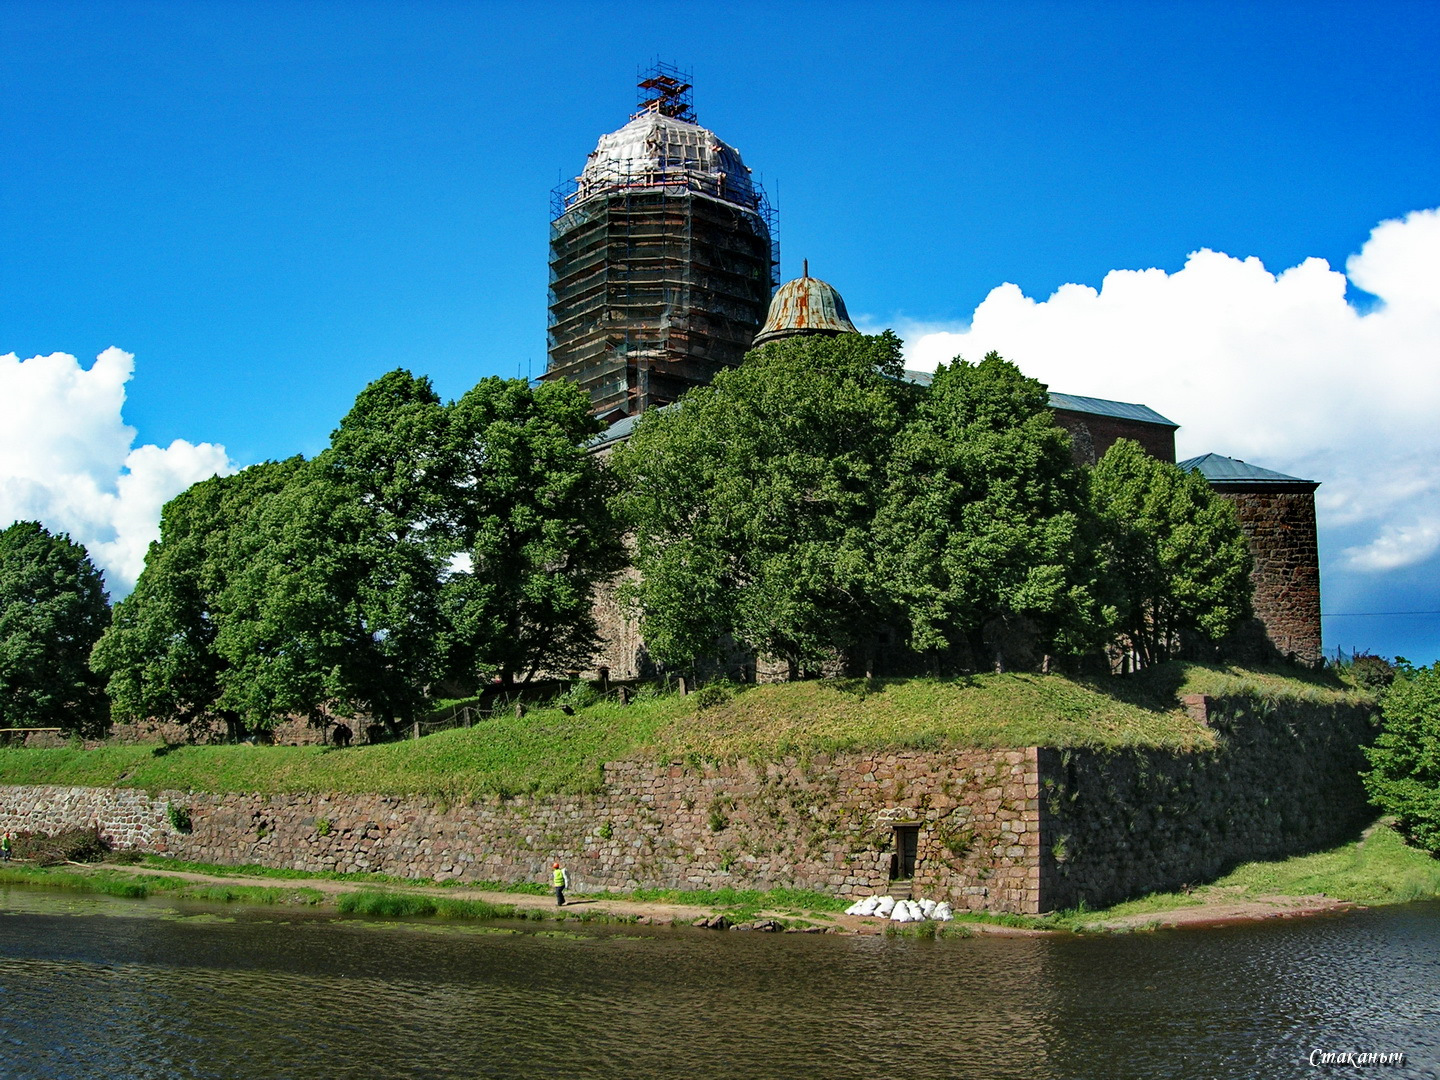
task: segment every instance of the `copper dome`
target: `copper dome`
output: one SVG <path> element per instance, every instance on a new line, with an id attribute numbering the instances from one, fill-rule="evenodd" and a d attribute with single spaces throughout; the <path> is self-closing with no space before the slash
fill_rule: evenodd
<path id="1" fill-rule="evenodd" d="M 759 346 L 770 341 L 801 335 L 835 335 L 858 332 L 850 320 L 843 300 L 837 290 L 827 282 L 809 277 L 807 261 L 804 275 L 781 286 L 771 301 L 767 321 L 755 337 L 753 346 Z"/>

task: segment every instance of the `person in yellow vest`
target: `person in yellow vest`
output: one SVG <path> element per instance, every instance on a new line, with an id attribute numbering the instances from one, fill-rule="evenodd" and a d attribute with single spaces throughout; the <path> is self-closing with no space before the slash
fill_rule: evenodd
<path id="1" fill-rule="evenodd" d="M 0 860 L 7 862 L 11 860 L 12 854 L 12 837 L 10 832 L 6 831 L 0 841 Z"/>
<path id="2" fill-rule="evenodd" d="M 569 886 L 567 871 L 563 867 L 558 861 L 553 864 L 553 884 L 557 906 L 563 906 L 565 902 L 564 892 Z"/>

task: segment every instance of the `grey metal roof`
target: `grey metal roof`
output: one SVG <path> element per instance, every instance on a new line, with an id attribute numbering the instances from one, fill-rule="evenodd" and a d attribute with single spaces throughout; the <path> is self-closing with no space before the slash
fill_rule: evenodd
<path id="1" fill-rule="evenodd" d="M 1130 403 L 1051 392 L 1049 396 L 1051 408 L 1111 417 L 1178 428 L 1178 425 L 1143 404 Z"/>
<path id="2" fill-rule="evenodd" d="M 1318 482 L 1298 478 L 1260 467 L 1241 460 L 1213 453 L 1208 453 L 1176 463 L 1182 470 L 1198 472 L 1213 483 L 1290 484 L 1317 484 Z"/>
<path id="3" fill-rule="evenodd" d="M 1144 405 L 1051 392 L 1049 396 L 1051 408 L 1112 417 L 1176 428 L 1176 424 Z M 613 424 L 588 444 L 593 449 L 599 449 L 629 437 L 640 416 L 627 416 Z M 933 373 L 906 369 L 903 374 L 904 379 L 921 386 L 929 386 L 933 379 Z M 1269 478 L 1277 482 L 1302 483 L 1308 482 L 1260 469 L 1258 473 L 1267 473 Z M 1194 467 L 1205 458 L 1219 458 L 1219 455 L 1206 455 L 1183 464 Z M 1242 468 L 1256 469 L 1237 461 Z M 1245 477 L 1235 479 L 1265 479 Z M 1210 480 L 1216 478 L 1204 473 Z"/>
<path id="4" fill-rule="evenodd" d="M 1049 398 L 1050 408 L 1132 420 L 1178 428 L 1179 426 L 1145 405 L 1051 392 Z M 906 369 L 903 376 L 906 380 L 921 386 L 930 386 L 933 380 L 933 373 Z"/>

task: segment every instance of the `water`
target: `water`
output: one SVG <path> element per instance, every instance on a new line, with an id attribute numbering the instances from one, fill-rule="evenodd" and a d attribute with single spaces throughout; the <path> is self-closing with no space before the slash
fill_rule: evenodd
<path id="1" fill-rule="evenodd" d="M 1336 1075 L 1440 1076 L 1440 904 L 1425 903 L 1317 919 L 1111 937 L 932 940 L 757 934 L 609 927 L 581 931 L 328 917 L 314 913 L 82 897 L 17 887 L 0 891 L 0 1076 L 20 1078 L 359 1078 L 503 1077 L 864 1078 L 1240 1078 Z M 1314 1068 L 1306 1061 L 1313 1050 L 1402 1051 L 1404 1068 Z"/>

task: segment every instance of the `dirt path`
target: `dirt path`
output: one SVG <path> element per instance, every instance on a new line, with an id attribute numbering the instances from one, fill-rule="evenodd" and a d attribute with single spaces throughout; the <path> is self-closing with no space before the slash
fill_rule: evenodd
<path id="1" fill-rule="evenodd" d="M 1328 914 L 1352 909 L 1358 905 L 1323 896 L 1269 896 L 1240 898 L 1222 894 L 1203 897 L 1191 906 L 1110 918 L 1099 918 L 1085 925 L 1086 930 L 1119 931 L 1168 927 L 1201 927 L 1278 918 L 1289 918 Z M 281 878 L 212 874 L 147 867 L 106 864 L 106 870 L 171 878 L 200 884 L 308 888 L 335 897 L 369 888 L 488 902 L 522 908 L 555 910 L 551 896 L 446 886 L 393 883 L 350 882 L 325 878 Z M 588 913 L 636 919 L 649 924 L 689 925 L 720 913 L 715 907 L 575 894 L 567 900 L 566 913 L 576 916 Z M 829 914 L 810 919 L 815 929 L 856 934 L 882 934 L 888 926 L 888 919 Z M 1037 936 L 1060 931 L 968 922 L 963 925 L 972 932 L 1002 936 Z M 805 919 L 793 912 L 760 911 L 759 918 Z"/>
<path id="2" fill-rule="evenodd" d="M 1274 895 L 1238 899 L 1222 896 L 1206 897 L 1194 905 L 1162 911 L 1102 919 L 1087 925 L 1087 929 L 1120 931 L 1156 927 L 1189 927 L 1214 926 L 1278 918 L 1292 918 L 1336 913 L 1353 909 L 1359 905 L 1320 895 L 1298 897 Z"/>

